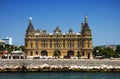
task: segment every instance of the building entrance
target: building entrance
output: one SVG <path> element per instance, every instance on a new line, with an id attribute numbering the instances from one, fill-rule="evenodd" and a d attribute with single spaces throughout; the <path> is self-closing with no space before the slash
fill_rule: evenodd
<path id="1" fill-rule="evenodd" d="M 67 52 L 67 58 L 75 57 L 74 56 L 74 51 L 71 50 Z"/>
<path id="2" fill-rule="evenodd" d="M 41 56 L 48 56 L 48 52 L 46 50 L 42 50 L 44 51 L 41 51 Z"/>

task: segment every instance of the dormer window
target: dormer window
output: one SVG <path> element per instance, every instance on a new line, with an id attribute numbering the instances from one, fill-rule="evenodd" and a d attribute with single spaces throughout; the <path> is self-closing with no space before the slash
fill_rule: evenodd
<path id="1" fill-rule="evenodd" d="M 60 34 L 61 32 L 61 31 L 58 26 L 57 26 L 55 30 L 54 29 L 54 34 Z"/>
<path id="2" fill-rule="evenodd" d="M 71 27 L 68 32 L 70 33 L 68 34 L 73 34 L 73 31 Z"/>

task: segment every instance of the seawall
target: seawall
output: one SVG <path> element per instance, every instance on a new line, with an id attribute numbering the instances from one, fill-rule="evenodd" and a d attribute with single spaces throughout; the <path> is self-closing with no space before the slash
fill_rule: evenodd
<path id="1" fill-rule="evenodd" d="M 87 60 L 81 59 L 20 59 L 22 60 L 17 59 L 11 60 L 4 59 L 0 59 L 0 72 L 15 71 L 116 71 L 120 72 L 120 60 L 89 60 L 85 59 Z"/>

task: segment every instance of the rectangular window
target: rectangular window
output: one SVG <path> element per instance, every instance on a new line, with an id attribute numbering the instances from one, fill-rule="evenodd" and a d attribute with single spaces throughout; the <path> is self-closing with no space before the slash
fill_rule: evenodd
<path id="1" fill-rule="evenodd" d="M 63 48 L 65 48 L 65 43 L 63 43 Z"/>
<path id="2" fill-rule="evenodd" d="M 38 42 L 36 40 L 36 48 L 38 48 Z"/>
<path id="3" fill-rule="evenodd" d="M 78 44 L 78 49 L 80 46 L 80 44 Z"/>
<path id="4" fill-rule="evenodd" d="M 59 46 L 59 44 L 56 44 L 56 48 L 60 47 Z"/>
<path id="5" fill-rule="evenodd" d="M 82 56 L 84 56 L 84 50 L 82 53 Z"/>
<path id="6" fill-rule="evenodd" d="M 44 49 L 45 48 L 45 44 L 43 44 Z"/>
<path id="7" fill-rule="evenodd" d="M 90 48 L 90 44 L 88 42 L 88 48 Z"/>
<path id="8" fill-rule="evenodd" d="M 82 44 L 83 49 L 84 48 L 84 44 Z"/>
<path id="9" fill-rule="evenodd" d="M 52 43 L 50 43 L 50 48 L 52 48 Z"/>
<path id="10" fill-rule="evenodd" d="M 32 57 L 33 53 L 32 50 L 30 54 Z"/>
<path id="11" fill-rule="evenodd" d="M 28 44 L 26 42 L 25 44 L 26 48 L 28 48 Z"/>
<path id="12" fill-rule="evenodd" d="M 90 41 L 88 41 L 88 48 L 90 48 Z"/>
<path id="13" fill-rule="evenodd" d="M 38 55 L 38 52 L 36 50 L 36 55 Z"/>
<path id="14" fill-rule="evenodd" d="M 31 49 L 32 47 L 32 42 L 30 45 Z"/>
<path id="15" fill-rule="evenodd" d="M 49 45 L 45 44 L 44 43 L 44 47 L 47 47 Z"/>

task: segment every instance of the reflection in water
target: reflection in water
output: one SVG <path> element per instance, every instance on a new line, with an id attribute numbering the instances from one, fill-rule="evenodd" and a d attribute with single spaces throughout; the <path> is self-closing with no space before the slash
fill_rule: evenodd
<path id="1" fill-rule="evenodd" d="M 87 73 L 73 72 L 45 72 L 47 73 L 39 72 L 35 72 L 31 73 L 0 73 L 0 79 L 120 79 L 120 73 L 89 73 L 85 72 Z"/>

